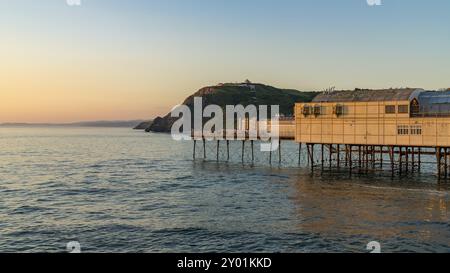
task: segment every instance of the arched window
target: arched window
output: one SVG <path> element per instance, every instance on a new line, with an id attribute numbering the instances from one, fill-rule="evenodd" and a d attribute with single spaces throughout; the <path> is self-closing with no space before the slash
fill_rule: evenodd
<path id="1" fill-rule="evenodd" d="M 414 99 L 411 101 L 410 110 L 411 115 L 416 115 L 420 113 L 420 107 L 419 103 L 417 99 Z"/>
<path id="2" fill-rule="evenodd" d="M 308 105 L 304 105 L 302 109 L 302 113 L 305 117 L 312 114 L 312 107 Z"/>
<path id="3" fill-rule="evenodd" d="M 344 114 L 344 106 L 340 104 L 338 104 L 334 106 L 333 109 L 333 114 L 337 116 L 338 117 Z"/>

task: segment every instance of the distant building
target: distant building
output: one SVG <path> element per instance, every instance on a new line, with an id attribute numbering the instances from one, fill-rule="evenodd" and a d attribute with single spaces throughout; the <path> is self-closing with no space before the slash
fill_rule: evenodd
<path id="1" fill-rule="evenodd" d="M 243 87 L 250 88 L 248 89 L 255 90 L 256 88 L 256 86 L 254 84 L 253 85 L 251 81 L 247 79 L 244 83 L 239 84 L 238 86 Z"/>
<path id="2" fill-rule="evenodd" d="M 247 79 L 245 82 L 241 83 L 219 83 L 215 86 L 221 87 L 222 86 L 228 86 L 243 87 L 248 88 L 252 90 L 254 90 L 256 89 L 256 85 L 252 83 Z"/>

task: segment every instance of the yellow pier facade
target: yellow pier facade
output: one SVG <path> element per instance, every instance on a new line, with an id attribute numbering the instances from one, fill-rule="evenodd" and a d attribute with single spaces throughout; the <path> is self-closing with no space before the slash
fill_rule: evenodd
<path id="1" fill-rule="evenodd" d="M 448 92 L 429 92 L 418 89 L 390 89 L 386 90 L 371 90 L 337 91 L 322 94 L 318 96 L 310 103 L 299 103 L 295 105 L 296 129 L 295 138 L 297 142 L 319 144 L 336 144 L 382 146 L 435 147 L 450 147 L 450 101 Z"/>

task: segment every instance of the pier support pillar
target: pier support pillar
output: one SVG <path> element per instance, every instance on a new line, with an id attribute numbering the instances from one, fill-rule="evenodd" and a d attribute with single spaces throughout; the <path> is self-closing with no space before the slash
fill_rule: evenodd
<path id="1" fill-rule="evenodd" d="M 380 168 L 383 169 L 383 162 L 384 150 L 384 146 L 380 146 Z"/>
<path id="2" fill-rule="evenodd" d="M 272 164 L 272 139 L 268 140 L 270 141 L 270 145 L 269 158 L 269 164 Z"/>
<path id="3" fill-rule="evenodd" d="M 312 173 L 314 170 L 314 144 L 305 144 L 307 145 L 308 157 L 308 162 L 310 165 L 310 166 Z"/>
<path id="4" fill-rule="evenodd" d="M 298 159 L 298 165 L 301 165 L 301 155 L 302 147 L 302 143 L 299 143 Z"/>
<path id="5" fill-rule="evenodd" d="M 226 141 L 227 151 L 227 161 L 229 161 L 230 157 L 229 144 L 229 140 Z"/>
<path id="6" fill-rule="evenodd" d="M 437 163 L 437 167 L 438 177 L 441 178 L 441 172 L 442 168 L 441 163 L 441 149 L 440 147 L 436 147 L 436 153 Z"/>
<path id="7" fill-rule="evenodd" d="M 348 145 L 348 157 L 349 171 L 351 175 L 352 173 L 353 166 L 353 162 L 352 153 L 353 147 L 352 145 Z"/>
<path id="8" fill-rule="evenodd" d="M 329 167 L 331 170 L 332 166 L 332 152 L 333 146 L 331 143 L 329 146 Z"/>
<path id="9" fill-rule="evenodd" d="M 193 158 L 195 161 L 196 157 L 196 141 L 194 138 L 193 147 Z"/>
<path id="10" fill-rule="evenodd" d="M 418 155 L 416 155 L 420 158 L 418 158 L 417 167 L 417 171 L 420 172 L 420 170 L 422 163 L 422 148 L 419 148 Z"/>
<path id="11" fill-rule="evenodd" d="M 369 152 L 370 165 L 373 170 L 374 168 L 374 146 L 369 146 L 370 154 Z"/>
<path id="12" fill-rule="evenodd" d="M 364 152 L 365 150 L 364 163 L 365 165 L 364 168 L 365 166 L 365 170 L 366 174 L 368 172 L 369 164 L 369 146 L 365 145 L 365 147 Z"/>
<path id="13" fill-rule="evenodd" d="M 399 174 L 402 175 L 403 169 L 403 147 L 399 147 Z"/>
<path id="14" fill-rule="evenodd" d="M 279 159 L 279 164 L 283 163 L 282 162 L 282 158 L 281 143 L 281 139 L 279 139 L 278 151 Z"/>
<path id="15" fill-rule="evenodd" d="M 340 143 L 339 145 L 338 143 L 336 152 L 337 156 L 337 167 L 339 170 L 340 166 Z"/>
<path id="16" fill-rule="evenodd" d="M 242 140 L 242 149 L 241 160 L 243 164 L 244 162 L 245 148 L 245 140 Z"/>
<path id="17" fill-rule="evenodd" d="M 324 144 L 321 144 L 321 167 L 323 171 L 324 168 Z"/>
<path id="18" fill-rule="evenodd" d="M 202 138 L 203 144 L 203 157 L 205 161 L 206 158 L 206 141 L 204 137 Z"/>
<path id="19" fill-rule="evenodd" d="M 219 162 L 220 145 L 220 140 L 217 140 L 216 153 L 216 161 Z"/>
<path id="20" fill-rule="evenodd" d="M 406 173 L 410 172 L 409 171 L 410 162 L 408 161 L 410 161 L 409 154 L 410 156 L 410 151 L 409 147 L 407 147 L 405 148 L 405 152 L 406 168 Z"/>
<path id="21" fill-rule="evenodd" d="M 359 145 L 358 148 L 358 165 L 359 171 L 361 171 L 362 165 L 362 156 L 361 145 Z"/>
<path id="22" fill-rule="evenodd" d="M 254 162 L 254 142 L 255 141 L 251 140 L 251 150 L 252 162 Z"/>
<path id="23" fill-rule="evenodd" d="M 349 147 L 352 147 L 349 145 L 345 145 L 345 166 L 346 168 L 349 164 L 349 151 L 350 153 L 349 149 L 350 151 Z"/>
<path id="24" fill-rule="evenodd" d="M 391 175 L 394 176 L 395 170 L 395 147 L 391 146 L 389 148 L 389 155 L 391 166 Z"/>
<path id="25" fill-rule="evenodd" d="M 448 149 L 446 148 L 444 148 L 444 176 L 447 180 L 448 174 Z"/>

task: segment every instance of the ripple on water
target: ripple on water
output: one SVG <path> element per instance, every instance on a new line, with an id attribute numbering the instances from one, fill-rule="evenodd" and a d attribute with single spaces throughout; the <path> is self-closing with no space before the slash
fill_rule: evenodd
<path id="1" fill-rule="evenodd" d="M 450 198 L 448 186 L 437 184 L 431 175 L 410 176 L 403 179 L 393 179 L 388 175 L 355 175 L 351 177 L 346 173 L 329 172 L 309 174 L 309 169 L 243 165 L 239 162 L 221 163 L 185 160 L 192 152 L 191 144 L 174 142 L 166 135 L 146 134 L 124 129 L 32 129 L 1 131 L 7 136 L 0 144 L 0 151 L 8 151 L 2 159 L 0 194 L 0 217 L 5 220 L 0 223 L 0 251 L 9 252 L 16 251 L 27 252 L 40 251 L 63 252 L 68 241 L 79 240 L 83 250 L 97 252 L 255 252 L 365 252 L 367 243 L 374 240 L 379 241 L 386 252 L 450 252 Z"/>

